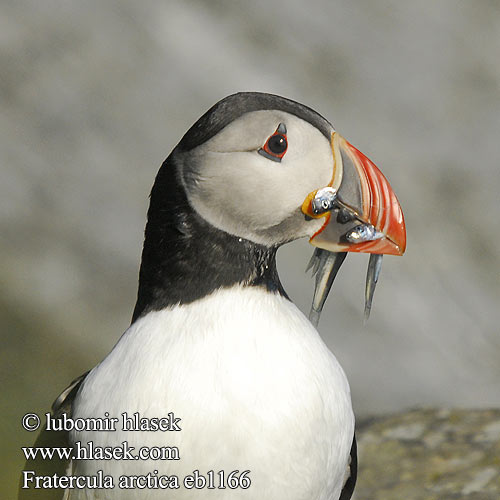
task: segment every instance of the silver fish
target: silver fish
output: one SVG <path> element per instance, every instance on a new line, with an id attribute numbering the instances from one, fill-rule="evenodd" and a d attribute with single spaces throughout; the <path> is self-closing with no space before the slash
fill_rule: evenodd
<path id="1" fill-rule="evenodd" d="M 329 186 L 323 188 L 319 190 L 314 197 L 311 202 L 312 210 L 315 215 L 319 215 L 332 210 L 336 205 L 337 197 L 337 193 L 335 189 Z"/>
<path id="2" fill-rule="evenodd" d="M 370 315 L 373 297 L 376 285 L 379 277 L 382 264 L 383 254 L 370 254 L 369 264 L 367 271 L 365 291 L 365 297 L 364 320 L 366 322 Z"/>
<path id="3" fill-rule="evenodd" d="M 374 226 L 366 223 L 362 223 L 352 229 L 346 233 L 345 237 L 347 241 L 354 244 L 359 243 L 376 240 L 384 237 L 384 234 L 376 230 Z"/>
<path id="4" fill-rule="evenodd" d="M 311 309 L 309 314 L 309 318 L 312 324 L 317 327 L 325 303 L 333 283 L 342 264 L 347 256 L 347 252 L 331 252 L 320 248 L 316 248 L 306 269 L 306 271 L 312 268 L 313 277 L 315 274 L 315 287 Z M 374 293 L 381 269 L 383 255 L 379 254 L 371 254 L 367 271 L 365 291 L 365 297 L 364 320 L 366 322 L 370 315 Z"/>
<path id="5" fill-rule="evenodd" d="M 314 326 L 318 326 L 323 307 L 332 285 L 339 270 L 346 257 L 347 252 L 331 252 L 320 248 L 316 248 L 308 265 L 306 271 L 312 268 L 313 275 L 316 275 L 316 281 L 314 295 L 309 317 L 310 320 Z"/>

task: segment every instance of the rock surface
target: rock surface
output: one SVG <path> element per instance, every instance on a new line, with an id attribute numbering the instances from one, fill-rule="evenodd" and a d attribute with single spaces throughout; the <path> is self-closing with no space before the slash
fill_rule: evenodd
<path id="1" fill-rule="evenodd" d="M 358 481 L 354 500 L 449 500 L 456 499 L 479 500 L 498 500 L 500 496 L 500 409 L 490 410 L 427 410 L 417 410 L 364 422 L 358 425 L 358 450 L 359 460 Z"/>

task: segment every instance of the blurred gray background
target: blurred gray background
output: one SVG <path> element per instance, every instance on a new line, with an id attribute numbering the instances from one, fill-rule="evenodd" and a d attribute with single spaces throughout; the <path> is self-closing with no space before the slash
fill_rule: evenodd
<path id="1" fill-rule="evenodd" d="M 386 257 L 369 322 L 363 327 L 363 293 L 368 256 L 349 255 L 327 302 L 320 326 L 321 334 L 347 371 L 358 418 L 417 406 L 484 407 L 500 405 L 500 58 L 500 3 L 496 1 L 325 0 L 280 2 L 231 0 L 211 1 L 53 0 L 2 0 L 0 7 L 0 270 L 2 434 L 0 481 L 9 499 L 22 459 L 18 447 L 30 445 L 35 436 L 21 430 L 20 416 L 29 411 L 44 412 L 69 381 L 102 360 L 129 323 L 134 303 L 149 191 L 158 167 L 191 124 L 218 99 L 242 89 L 277 93 L 311 106 L 333 122 L 338 131 L 374 161 L 388 177 L 402 205 L 407 221 L 408 247 L 405 257 Z M 305 313 L 309 312 L 313 280 L 303 272 L 313 249 L 303 240 L 279 250 L 279 270 L 286 290 Z"/>

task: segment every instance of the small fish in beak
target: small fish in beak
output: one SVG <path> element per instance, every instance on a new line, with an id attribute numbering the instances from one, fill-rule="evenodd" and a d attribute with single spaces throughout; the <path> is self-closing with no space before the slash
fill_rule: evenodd
<path id="1" fill-rule="evenodd" d="M 322 310 L 327 297 L 338 272 L 347 255 L 347 252 L 330 252 L 320 248 L 316 248 L 307 267 L 306 271 L 312 268 L 312 272 L 316 277 L 315 287 L 312 304 L 309 316 L 309 319 L 314 326 L 318 326 Z"/>
<path id="2" fill-rule="evenodd" d="M 334 281 L 341 266 L 347 256 L 347 252 L 331 252 L 320 248 L 316 248 L 306 269 L 306 271 L 312 268 L 312 272 L 315 277 L 315 288 L 309 318 L 312 324 L 317 327 L 325 303 Z M 364 321 L 366 322 L 369 318 L 371 310 L 374 293 L 381 269 L 383 254 L 370 254 L 369 264 L 367 270 L 365 292 Z"/>
<path id="3" fill-rule="evenodd" d="M 302 210 L 306 217 L 326 219 L 323 225 L 310 239 L 310 243 L 317 247 L 314 252 L 308 269 L 312 267 L 316 282 L 310 316 L 311 322 L 317 326 L 324 305 L 334 280 L 348 252 L 371 253 L 366 278 L 364 315 L 365 321 L 369 318 L 375 289 L 380 273 L 383 254 L 403 255 L 406 245 L 406 232 L 403 214 L 398 201 L 388 182 L 381 172 L 369 159 L 337 133 L 332 132 L 331 143 L 333 157 L 332 178 L 330 184 L 310 193 L 303 202 Z"/>
<path id="4" fill-rule="evenodd" d="M 365 322 L 368 320 L 370 315 L 373 297 L 376 285 L 379 277 L 382 264 L 383 254 L 370 254 L 369 264 L 367 271 L 365 291 L 365 299 L 364 318 Z"/>

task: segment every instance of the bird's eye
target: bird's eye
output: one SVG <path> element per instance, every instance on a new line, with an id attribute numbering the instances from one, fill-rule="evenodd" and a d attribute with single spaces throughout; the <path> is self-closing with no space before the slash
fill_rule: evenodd
<path id="1" fill-rule="evenodd" d="M 269 137 L 264 145 L 258 152 L 265 157 L 274 161 L 280 162 L 283 157 L 287 151 L 288 145 L 286 134 L 286 129 L 285 125 L 281 123 L 278 127 L 276 131 Z"/>

